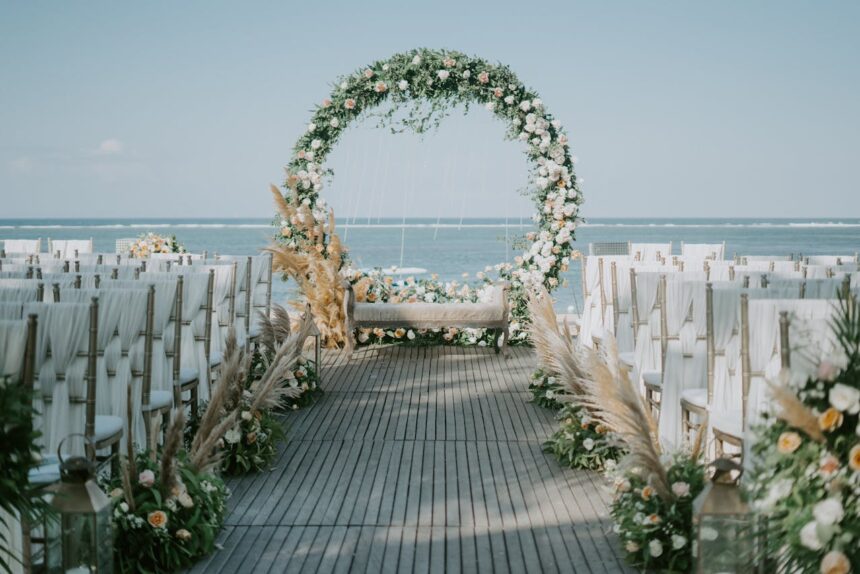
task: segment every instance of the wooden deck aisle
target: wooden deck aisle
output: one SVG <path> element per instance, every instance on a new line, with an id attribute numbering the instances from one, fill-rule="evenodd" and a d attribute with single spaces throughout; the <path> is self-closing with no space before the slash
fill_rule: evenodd
<path id="1" fill-rule="evenodd" d="M 527 380 L 534 366 L 530 349 L 514 348 L 508 361 L 484 348 L 431 347 L 427 348 L 377 347 L 359 349 L 349 362 L 342 353 L 326 353 L 323 386 L 327 393 L 316 405 L 286 417 L 290 439 L 270 472 L 231 481 L 230 514 L 220 540 L 224 548 L 194 567 L 196 572 L 475 572 L 617 572 L 625 570 L 607 512 L 608 494 L 601 478 L 593 473 L 563 469 L 539 447 L 555 428 L 552 413 L 528 403 Z"/>

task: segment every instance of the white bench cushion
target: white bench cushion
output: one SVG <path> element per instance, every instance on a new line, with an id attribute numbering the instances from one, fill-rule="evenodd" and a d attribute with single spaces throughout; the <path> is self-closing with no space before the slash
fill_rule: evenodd
<path id="1" fill-rule="evenodd" d="M 702 408 L 706 408 L 707 402 L 707 389 L 701 388 L 694 389 L 690 389 L 684 390 L 681 394 L 681 400 L 682 400 L 694 406 Z"/>
<path id="2" fill-rule="evenodd" d="M 116 416 L 102 415 L 96 415 L 95 420 L 94 439 L 98 442 L 108 438 L 117 434 L 122 434 L 123 422 L 121 418 Z"/>
<path id="3" fill-rule="evenodd" d="M 648 370 L 642 372 L 642 378 L 645 384 L 654 387 L 658 387 L 662 386 L 662 372 L 654 370 Z"/>

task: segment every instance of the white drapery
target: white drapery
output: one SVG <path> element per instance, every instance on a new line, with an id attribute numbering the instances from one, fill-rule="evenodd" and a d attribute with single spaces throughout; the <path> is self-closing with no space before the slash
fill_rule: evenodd
<path id="1" fill-rule="evenodd" d="M 667 243 L 632 243 L 630 251 L 631 255 L 635 258 L 638 253 L 639 261 L 652 263 L 658 261 L 658 256 L 664 258 L 671 257 L 672 251 L 672 242 Z"/>
<path id="2" fill-rule="evenodd" d="M 635 351 L 636 377 L 640 379 L 640 385 L 642 371 L 661 370 L 661 347 L 659 339 L 660 331 L 660 317 L 657 302 L 661 273 L 636 271 L 635 278 L 637 312 L 640 324 L 636 329 Z"/>
<path id="3" fill-rule="evenodd" d="M 662 385 L 659 427 L 661 441 L 673 448 L 680 445 L 682 436 L 680 398 L 684 390 L 704 388 L 706 384 L 705 341 L 698 338 L 705 336 L 705 285 L 703 281 L 688 280 L 682 275 L 670 276 L 666 279 L 666 331 L 667 343 Z"/>
<path id="4" fill-rule="evenodd" d="M 0 320 L 19 320 L 23 318 L 23 309 L 24 303 L 8 302 L 4 302 L 0 301 Z"/>
<path id="5" fill-rule="evenodd" d="M 26 303 L 38 301 L 38 288 L 36 284 L 32 283 L 28 283 L 18 286 L 7 286 L 9 287 L 0 286 L 0 302 L 15 302 Z"/>
<path id="6" fill-rule="evenodd" d="M 38 386 L 41 396 L 51 402 L 43 407 L 42 416 L 44 428 L 43 438 L 45 449 L 52 452 L 56 450 L 63 438 L 74 432 L 82 432 L 85 427 L 85 405 L 80 403 L 71 404 L 72 399 L 86 399 L 85 374 L 86 376 L 90 305 L 71 303 L 29 303 L 25 308 L 25 313 L 38 315 L 37 350 Z M 83 452 L 83 443 L 79 440 L 72 440 L 69 445 L 70 452 Z M 47 357 L 48 348 L 52 356 Z"/>
<path id="7" fill-rule="evenodd" d="M 58 251 L 60 252 L 60 259 L 74 258 L 76 250 L 79 254 L 88 253 L 92 253 L 92 240 L 51 240 L 49 250 L 51 256 L 55 256 Z"/>
<path id="8" fill-rule="evenodd" d="M 725 247 L 724 243 L 709 244 L 705 243 L 690 244 L 688 243 L 682 243 L 681 256 L 702 260 L 706 259 L 721 260 L 725 257 Z"/>
<path id="9" fill-rule="evenodd" d="M 634 340 L 635 340 L 632 323 L 632 301 L 630 275 L 631 264 L 629 260 L 620 260 L 616 262 L 616 278 L 617 312 L 618 322 L 615 330 L 615 334 L 618 350 L 621 353 L 633 352 L 635 347 Z"/>
<path id="10" fill-rule="evenodd" d="M 38 254 L 41 250 L 41 239 L 6 239 L 4 242 L 4 249 L 7 254 Z"/>
<path id="11" fill-rule="evenodd" d="M 593 334 L 597 331 L 601 320 L 601 302 L 599 284 L 600 280 L 599 265 L 599 257 L 591 256 L 585 258 L 584 278 L 585 284 L 585 295 L 583 313 L 581 318 L 578 338 L 581 345 L 588 348 L 593 346 L 592 338 Z"/>

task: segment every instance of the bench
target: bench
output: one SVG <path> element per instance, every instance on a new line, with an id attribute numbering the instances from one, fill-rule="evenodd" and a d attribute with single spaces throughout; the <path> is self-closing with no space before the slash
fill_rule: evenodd
<path id="1" fill-rule="evenodd" d="M 500 333 L 502 338 L 501 345 L 496 345 L 495 352 L 507 354 L 509 315 L 507 296 L 509 287 L 507 283 L 495 284 L 489 302 L 479 303 L 369 303 L 357 302 L 352 286 L 348 281 L 344 281 L 345 296 L 344 303 L 347 336 L 353 339 L 355 330 L 362 328 L 402 328 L 425 329 L 460 328 L 479 328 L 492 329 Z"/>

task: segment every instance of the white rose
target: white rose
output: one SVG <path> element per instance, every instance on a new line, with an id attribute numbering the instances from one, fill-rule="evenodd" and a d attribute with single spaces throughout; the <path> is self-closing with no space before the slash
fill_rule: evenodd
<path id="1" fill-rule="evenodd" d="M 339 122 L 338 118 L 333 118 L 330 122 L 330 126 L 334 128 L 336 128 L 339 126 Z"/>
<path id="2" fill-rule="evenodd" d="M 412 340 L 414 340 L 416 336 L 415 332 L 414 331 L 410 329 L 407 333 L 407 339 Z"/>
<path id="3" fill-rule="evenodd" d="M 649 552 L 651 556 L 656 558 L 662 555 L 663 551 L 663 547 L 662 543 L 658 540 L 653 540 L 649 542 Z"/>
<path id="4" fill-rule="evenodd" d="M 817 532 L 817 523 L 814 521 L 809 521 L 800 531 L 800 540 L 802 545 L 812 550 L 818 550 L 822 548 L 822 543 L 819 538 Z"/>
<path id="5" fill-rule="evenodd" d="M 440 80 L 447 80 L 450 74 L 448 70 L 439 70 L 437 71 L 437 75 Z"/>
<path id="6" fill-rule="evenodd" d="M 594 446 L 594 440 L 590 438 L 586 438 L 583 442 L 583 447 L 588 451 L 589 451 L 593 450 Z"/>
<path id="7" fill-rule="evenodd" d="M 818 523 L 824 526 L 828 526 L 838 524 L 842 519 L 844 515 L 844 510 L 840 501 L 834 498 L 828 498 L 816 504 L 813 510 L 813 515 Z"/>
<path id="8" fill-rule="evenodd" d="M 671 538 L 672 540 L 672 545 L 673 549 L 677 550 L 682 548 L 687 544 L 687 539 L 683 536 L 677 534 L 673 534 Z"/>
<path id="9" fill-rule="evenodd" d="M 469 70 L 465 70 L 462 74 L 462 77 L 465 79 L 469 79 L 471 74 Z"/>
<path id="10" fill-rule="evenodd" d="M 636 542 L 632 541 L 627 541 L 626 545 L 625 543 L 625 548 L 628 553 L 634 553 L 638 551 L 640 547 L 639 546 Z"/>
<path id="11" fill-rule="evenodd" d="M 672 484 L 671 488 L 674 494 L 679 498 L 688 496 L 690 493 L 690 485 L 686 482 L 679 481 Z"/>
<path id="12" fill-rule="evenodd" d="M 829 390 L 829 401 L 832 406 L 840 411 L 852 414 L 857 414 L 860 410 L 860 389 L 855 388 L 841 383 L 837 383 Z"/>
<path id="13" fill-rule="evenodd" d="M 486 109 L 490 111 L 494 111 L 495 109 L 495 102 L 490 101 L 492 102 L 487 102 L 485 105 Z"/>
<path id="14" fill-rule="evenodd" d="M 531 108 L 531 102 L 527 100 L 525 100 L 520 103 L 519 108 L 523 111 L 529 111 Z"/>
<path id="15" fill-rule="evenodd" d="M 341 81 L 340 87 L 343 91 L 344 90 L 348 87 L 348 83 L 345 81 L 343 81 L 342 83 Z"/>
<path id="16" fill-rule="evenodd" d="M 317 139 L 313 139 L 311 143 L 311 148 L 315 150 L 320 148 L 322 144 L 321 140 Z"/>
<path id="17" fill-rule="evenodd" d="M 237 429 L 231 429 L 226 432 L 224 438 L 227 443 L 231 444 L 235 444 L 239 442 L 241 438 L 241 432 Z"/>
<path id="18" fill-rule="evenodd" d="M 404 90 L 408 89 L 409 85 L 408 81 L 404 79 L 403 79 L 398 82 L 398 88 L 402 91 L 406 91 Z"/>
<path id="19" fill-rule="evenodd" d="M 514 97 L 509 95 L 510 96 L 505 97 L 504 100 L 506 104 L 511 105 L 514 103 L 515 99 Z"/>
<path id="20" fill-rule="evenodd" d="M 311 122 L 308 126 L 308 132 L 313 132 L 316 128 L 316 124 L 312 123 Z"/>
<path id="21" fill-rule="evenodd" d="M 369 340 L 369 335 L 363 332 L 358 335 L 358 341 L 362 343 L 367 342 L 368 338 Z"/>
<path id="22" fill-rule="evenodd" d="M 412 62 L 413 65 L 420 65 L 422 61 L 421 57 L 418 55 L 417 55 L 413 57 Z"/>
<path id="23" fill-rule="evenodd" d="M 246 421 L 250 421 L 253 417 L 252 418 L 252 413 L 249 411 L 242 411 L 241 416 L 242 420 Z"/>

